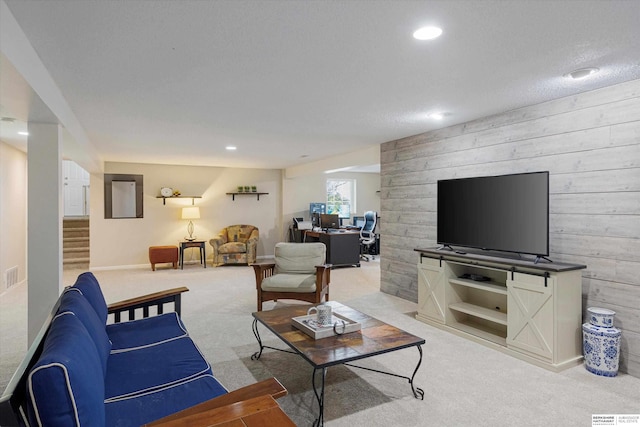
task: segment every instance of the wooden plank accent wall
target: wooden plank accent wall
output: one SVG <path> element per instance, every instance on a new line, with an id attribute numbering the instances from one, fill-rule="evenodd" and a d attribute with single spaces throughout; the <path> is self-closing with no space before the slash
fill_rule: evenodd
<path id="1" fill-rule="evenodd" d="M 557 261 L 584 264 L 589 267 L 583 271 L 583 314 L 589 306 L 605 307 L 616 311 L 615 326 L 622 328 L 621 371 L 640 378 L 640 79 L 624 83 L 385 143 L 381 147 L 381 291 L 417 302 L 417 255 L 413 248 L 436 246 L 436 182 L 444 179 L 540 171 L 550 171 L 550 258 Z"/>

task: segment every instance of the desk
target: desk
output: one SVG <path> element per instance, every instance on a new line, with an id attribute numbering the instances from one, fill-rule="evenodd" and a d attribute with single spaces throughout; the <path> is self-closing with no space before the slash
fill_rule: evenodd
<path id="1" fill-rule="evenodd" d="M 360 267 L 360 236 L 358 231 L 341 231 L 329 232 L 305 230 L 304 242 L 318 241 L 324 243 L 327 250 L 326 259 L 326 263 L 335 266 L 355 266 Z"/>
<path id="2" fill-rule="evenodd" d="M 179 247 L 179 258 L 180 268 L 183 269 L 184 265 L 184 250 L 187 248 L 197 247 L 200 248 L 200 262 L 204 265 L 204 269 L 206 266 L 205 241 L 181 241 Z"/>

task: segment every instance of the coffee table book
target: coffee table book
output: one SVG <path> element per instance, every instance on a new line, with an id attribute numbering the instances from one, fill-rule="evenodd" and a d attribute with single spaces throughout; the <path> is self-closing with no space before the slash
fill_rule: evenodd
<path id="1" fill-rule="evenodd" d="M 338 335 L 334 331 L 334 324 L 338 323 L 335 329 L 339 332 L 342 331 L 342 321 L 345 322 L 344 332 L 341 333 L 339 335 L 354 332 L 361 330 L 361 324 L 355 321 L 334 312 L 332 315 L 332 324 L 327 326 L 322 326 L 316 322 L 316 314 L 294 317 L 291 320 L 293 326 L 315 339 L 319 339 Z"/>

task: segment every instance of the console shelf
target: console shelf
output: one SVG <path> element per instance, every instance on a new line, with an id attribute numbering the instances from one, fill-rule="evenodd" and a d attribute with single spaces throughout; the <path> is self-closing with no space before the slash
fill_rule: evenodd
<path id="1" fill-rule="evenodd" d="M 473 336 L 490 343 L 496 344 L 502 347 L 506 347 L 506 334 L 499 330 L 493 329 L 485 325 L 473 322 L 474 321 L 468 321 L 465 323 L 455 322 L 450 325 L 454 330 L 459 331 L 469 336 Z"/>
<path id="2" fill-rule="evenodd" d="M 587 266 L 572 264 L 530 262 L 520 259 L 490 257 L 483 254 L 460 254 L 429 249 L 415 249 L 421 254 L 418 266 L 418 312 L 416 319 L 496 349 L 550 370 L 557 371 L 582 363 L 581 325 L 582 321 L 581 270 Z M 477 276 L 483 280 L 471 280 Z"/>
<path id="3" fill-rule="evenodd" d="M 449 309 L 460 312 L 496 323 L 504 325 L 507 325 L 507 317 L 506 313 L 501 312 L 493 310 L 480 306 L 468 303 L 462 302 L 454 303 L 448 305 Z"/>
<path id="4" fill-rule="evenodd" d="M 493 282 L 480 282 L 464 279 L 457 278 L 459 279 L 449 279 L 449 283 L 453 284 L 470 287 L 500 294 L 507 295 L 507 289 L 504 284 L 500 284 Z"/>

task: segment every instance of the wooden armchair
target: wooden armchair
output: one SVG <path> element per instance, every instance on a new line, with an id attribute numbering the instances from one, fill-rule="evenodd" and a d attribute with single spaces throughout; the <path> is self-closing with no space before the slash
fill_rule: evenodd
<path id="1" fill-rule="evenodd" d="M 262 311 L 263 301 L 276 301 L 280 299 L 292 299 L 306 301 L 312 303 L 318 303 L 329 300 L 329 290 L 331 265 L 325 264 L 326 248 L 323 243 L 280 243 L 275 245 L 275 262 L 253 264 L 256 279 L 257 295 L 257 311 Z"/>

